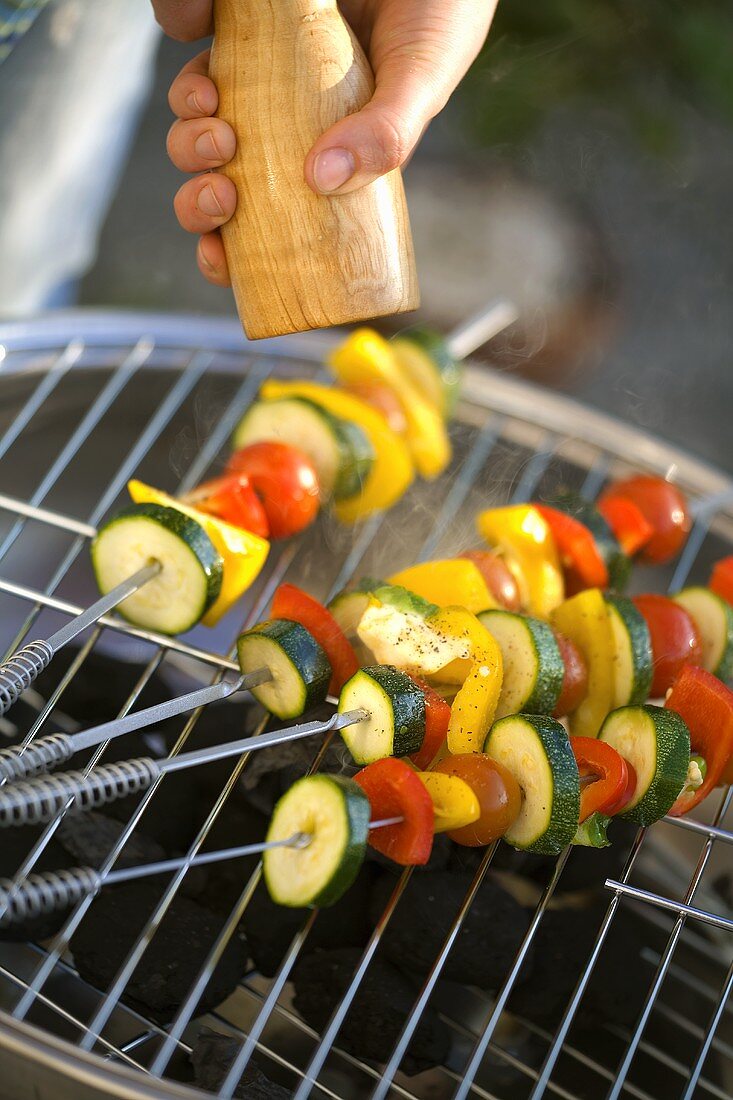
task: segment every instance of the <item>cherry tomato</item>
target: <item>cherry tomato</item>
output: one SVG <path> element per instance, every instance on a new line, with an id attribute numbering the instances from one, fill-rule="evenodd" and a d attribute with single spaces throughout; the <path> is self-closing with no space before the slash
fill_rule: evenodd
<path id="1" fill-rule="evenodd" d="M 360 399 L 382 414 L 392 430 L 398 434 L 404 434 L 407 427 L 407 421 L 403 406 L 396 394 L 389 386 L 374 382 L 355 382 L 340 387 L 346 392 Z"/>
<path id="2" fill-rule="evenodd" d="M 489 590 L 500 605 L 510 611 L 514 612 L 520 610 L 520 602 L 519 589 L 515 578 L 503 559 L 495 552 L 480 550 L 472 550 L 459 555 L 464 559 L 472 561 L 480 571 Z"/>
<path id="3" fill-rule="evenodd" d="M 426 713 L 425 724 L 425 732 L 423 743 L 417 753 L 411 755 L 410 759 L 418 770 L 427 770 L 446 741 L 451 713 L 450 705 L 429 685 L 418 677 L 412 676 L 413 680 L 424 693 Z"/>
<path id="4" fill-rule="evenodd" d="M 516 819 L 521 809 L 521 791 L 512 774 L 500 763 L 481 753 L 467 753 L 447 756 L 435 766 L 435 771 L 459 776 L 471 787 L 479 801 L 481 812 L 477 821 L 448 833 L 449 838 L 461 845 L 473 847 L 485 846 L 502 836 Z"/>
<path id="5" fill-rule="evenodd" d="M 229 473 L 245 474 L 261 501 L 269 523 L 272 538 L 285 538 L 297 533 L 311 524 L 319 512 L 319 487 L 315 470 L 309 458 L 295 448 L 283 443 L 267 441 L 253 444 L 233 453 L 227 467 Z"/>
<path id="6" fill-rule="evenodd" d="M 588 688 L 588 675 L 586 661 L 578 648 L 569 638 L 558 632 L 554 632 L 564 664 L 564 673 L 561 691 L 554 713 L 554 717 L 562 717 L 573 712 L 580 704 L 586 696 Z"/>
<path id="7" fill-rule="evenodd" d="M 710 589 L 733 606 L 733 554 L 716 562 L 711 573 L 709 584 Z"/>
<path id="8" fill-rule="evenodd" d="M 683 546 L 691 526 L 691 522 L 685 497 L 677 487 L 660 477 L 649 475 L 637 475 L 614 483 L 600 498 L 601 505 L 614 498 L 625 498 L 636 504 L 646 520 L 652 525 L 653 533 L 639 555 L 651 563 L 663 563 L 672 559 Z"/>
<path id="9" fill-rule="evenodd" d="M 702 646 L 699 633 L 689 613 L 672 599 L 656 594 L 633 596 L 633 602 L 644 618 L 649 629 L 654 663 L 651 696 L 657 698 L 663 698 L 685 665 L 699 665 L 702 660 Z"/>
<path id="10" fill-rule="evenodd" d="M 183 501 L 205 512 L 223 520 L 235 526 L 243 528 L 264 538 L 269 538 L 270 531 L 266 513 L 246 474 L 228 474 L 204 483 L 184 496 Z"/>
<path id="11" fill-rule="evenodd" d="M 329 688 L 330 693 L 337 695 L 345 683 L 358 671 L 359 663 L 353 647 L 328 609 L 304 591 L 291 584 L 285 583 L 278 587 L 273 598 L 271 610 L 272 617 L 296 621 L 307 629 L 323 649 L 330 663 L 332 672 Z"/>

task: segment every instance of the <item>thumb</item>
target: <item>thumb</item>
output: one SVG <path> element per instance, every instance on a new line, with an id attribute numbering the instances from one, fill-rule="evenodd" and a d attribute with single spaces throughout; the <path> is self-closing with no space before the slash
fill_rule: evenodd
<path id="1" fill-rule="evenodd" d="M 359 189 L 384 174 L 402 165 L 408 160 L 429 122 L 444 105 L 447 94 L 441 98 L 433 78 L 405 57 L 393 54 L 381 64 L 373 97 L 362 110 L 339 121 L 321 136 L 308 154 L 305 166 L 305 180 L 315 192 L 328 194 L 335 193 L 344 194 Z"/>

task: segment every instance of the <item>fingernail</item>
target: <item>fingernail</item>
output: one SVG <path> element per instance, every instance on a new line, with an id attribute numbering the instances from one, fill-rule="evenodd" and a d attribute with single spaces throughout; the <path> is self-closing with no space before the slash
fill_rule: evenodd
<path id="1" fill-rule="evenodd" d="M 217 197 L 211 184 L 207 184 L 200 191 L 197 198 L 197 206 L 200 211 L 206 215 L 214 217 L 223 217 L 224 211 Z"/>
<path id="2" fill-rule="evenodd" d="M 194 147 L 197 154 L 204 159 L 218 161 L 222 160 L 221 154 L 216 145 L 211 130 L 206 130 L 196 139 Z"/>
<path id="3" fill-rule="evenodd" d="M 215 271 L 214 265 L 209 260 L 205 253 L 203 238 L 200 238 L 198 246 L 198 251 L 200 259 L 208 271 Z"/>
<path id="4" fill-rule="evenodd" d="M 190 110 L 200 114 L 206 113 L 202 109 L 198 101 L 197 96 L 195 91 L 192 91 L 187 97 L 186 102 Z"/>
<path id="5" fill-rule="evenodd" d="M 354 175 L 356 167 L 354 157 L 348 150 L 341 148 L 332 148 L 318 155 L 315 161 L 313 171 L 314 181 L 320 192 L 328 194 L 338 189 Z"/>

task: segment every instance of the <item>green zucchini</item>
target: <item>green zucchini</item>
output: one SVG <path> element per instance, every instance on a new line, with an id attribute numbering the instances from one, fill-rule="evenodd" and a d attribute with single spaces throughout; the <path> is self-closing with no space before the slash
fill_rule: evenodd
<path id="1" fill-rule="evenodd" d="M 500 610 L 490 610 L 479 614 L 478 618 L 499 644 L 503 660 L 503 672 L 502 687 L 495 718 L 522 712 L 533 714 L 553 714 L 561 692 L 564 675 L 564 663 L 554 633 L 547 623 L 531 617 Z"/>
<path id="2" fill-rule="evenodd" d="M 649 696 L 653 675 L 653 657 L 650 634 L 646 621 L 630 599 L 623 597 L 613 597 L 606 601 L 614 644 L 614 687 L 613 708 L 645 703 Z"/>
<path id="3" fill-rule="evenodd" d="M 580 789 L 578 769 L 568 736 L 563 726 L 552 717 L 539 715 L 514 715 L 499 719 L 490 729 L 484 745 L 484 752 L 509 769 L 523 792 L 522 807 L 517 818 L 503 838 L 515 848 L 539 854 L 556 855 L 572 843 L 578 829 L 580 810 Z"/>
<path id="4" fill-rule="evenodd" d="M 266 837 L 267 842 L 276 842 L 302 836 L 303 844 L 269 849 L 263 854 L 263 873 L 266 886 L 273 902 L 290 907 L 324 907 L 334 904 L 352 884 L 363 862 L 369 834 L 370 806 L 368 798 L 354 781 L 340 776 L 317 774 L 299 780 L 277 801 Z"/>
<path id="5" fill-rule="evenodd" d="M 642 826 L 648 826 L 666 815 L 686 785 L 690 756 L 690 737 L 686 724 L 674 711 L 652 705 L 620 707 L 609 714 L 600 730 L 599 738 L 612 745 L 635 770 L 637 782 L 633 797 L 620 816 Z"/>
<path id="6" fill-rule="evenodd" d="M 240 635 L 237 645 L 239 665 L 244 675 L 262 668 L 269 669 L 272 679 L 251 689 L 254 696 L 270 713 L 281 719 L 292 719 L 300 716 L 307 710 L 325 700 L 331 675 L 331 667 L 326 654 L 307 629 L 296 621 L 276 619 L 261 623 Z"/>
<path id="7" fill-rule="evenodd" d="M 703 650 L 703 667 L 714 674 L 729 686 L 733 685 L 733 606 L 709 589 L 701 586 L 685 588 L 673 598 L 690 614 L 700 634 Z"/>
<path id="8" fill-rule="evenodd" d="M 236 449 L 261 441 L 277 441 L 289 444 L 301 450 L 313 462 L 324 498 L 344 499 L 359 493 L 374 462 L 373 448 L 361 427 L 354 423 L 337 417 L 319 405 L 303 397 L 289 397 L 257 402 L 249 408 L 235 430 L 233 444 Z"/>
<path id="9" fill-rule="evenodd" d="M 411 755 L 419 750 L 424 739 L 426 714 L 424 693 L 409 676 L 393 667 L 378 665 L 361 669 L 343 686 L 338 705 L 339 713 L 363 708 L 369 717 L 341 730 L 341 735 L 356 765 L 365 765 L 386 757 Z"/>
<path id="10" fill-rule="evenodd" d="M 609 589 L 615 592 L 623 592 L 627 585 L 631 574 L 631 560 L 624 552 L 606 520 L 592 503 L 584 500 L 575 494 L 569 492 L 561 494 L 557 500 L 549 503 L 584 524 L 592 534 L 599 552 L 607 568 L 609 577 Z"/>
<path id="11" fill-rule="evenodd" d="M 610 846 L 610 841 L 607 836 L 607 829 L 612 819 L 611 817 L 595 812 L 579 825 L 573 841 L 573 845 L 600 848 Z"/>
<path id="12" fill-rule="evenodd" d="M 196 520 L 174 508 L 151 504 L 133 504 L 114 516 L 101 528 L 91 544 L 92 565 L 100 592 L 106 593 L 153 560 L 158 561 L 162 567 L 158 574 L 118 606 L 119 613 L 137 626 L 170 635 L 184 633 L 196 625 L 219 596 L 223 577 L 223 562 L 210 537 Z"/>
<path id="13" fill-rule="evenodd" d="M 460 392 L 462 372 L 460 365 L 450 353 L 443 337 L 432 329 L 414 327 L 396 335 L 391 342 L 399 363 L 414 385 L 438 407 L 447 419 L 453 414 Z"/>

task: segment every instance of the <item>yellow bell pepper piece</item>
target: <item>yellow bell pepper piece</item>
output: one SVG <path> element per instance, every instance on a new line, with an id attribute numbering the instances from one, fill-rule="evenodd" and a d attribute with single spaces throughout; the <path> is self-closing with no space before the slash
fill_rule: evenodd
<path id="1" fill-rule="evenodd" d="M 480 571 L 472 561 L 458 558 L 419 563 L 390 576 L 388 583 L 402 586 L 440 607 L 458 605 L 475 614 L 498 606 Z"/>
<path id="2" fill-rule="evenodd" d="M 564 599 L 564 579 L 554 540 L 549 527 L 538 511 L 530 505 L 516 505 L 486 510 L 477 516 L 477 529 L 485 540 L 502 551 L 519 584 L 522 602 L 532 614 L 545 619 Z"/>
<path id="3" fill-rule="evenodd" d="M 615 653 L 612 628 L 603 594 L 598 588 L 586 590 L 561 604 L 552 614 L 552 625 L 577 645 L 585 660 L 588 672 L 588 688 L 586 697 L 577 709 L 569 717 L 570 733 L 577 736 L 596 737 L 604 720 L 614 704 L 614 661 Z"/>
<path id="4" fill-rule="evenodd" d="M 433 802 L 434 816 L 434 831 L 438 833 L 457 829 L 475 822 L 480 817 L 480 805 L 477 796 L 468 784 L 458 776 L 435 772 L 418 772 L 419 777 L 426 788 Z"/>
<path id="5" fill-rule="evenodd" d="M 337 378 L 345 384 L 369 381 L 388 385 L 399 399 L 403 407 L 407 423 L 407 440 L 419 473 L 427 479 L 434 479 L 447 467 L 451 457 L 451 446 L 444 420 L 438 409 L 424 396 L 401 366 L 390 344 L 377 332 L 367 327 L 356 330 L 330 354 L 328 361 Z"/>
<path id="6" fill-rule="evenodd" d="M 355 423 L 365 432 L 374 452 L 374 462 L 361 491 L 353 497 L 336 502 L 334 506 L 337 517 L 344 523 L 354 523 L 374 512 L 386 510 L 398 501 L 413 481 L 414 467 L 406 442 L 390 428 L 381 414 L 357 397 L 332 388 L 308 381 L 287 382 L 268 379 L 261 388 L 261 397 L 265 400 L 299 396 L 311 400 L 336 416 Z"/>
<path id="7" fill-rule="evenodd" d="M 252 584 L 260 572 L 269 552 L 268 541 L 242 528 L 236 527 L 187 505 L 163 492 L 136 480 L 128 482 L 128 490 L 134 503 L 151 503 L 176 509 L 196 520 L 207 533 L 223 560 L 223 576 L 220 594 L 201 621 L 206 625 L 214 626 Z"/>
<path id="8" fill-rule="evenodd" d="M 447 607 L 430 616 L 429 623 L 444 634 L 467 640 L 470 657 L 469 661 L 452 663 L 464 665 L 463 681 L 452 703 L 447 742 L 449 753 L 481 752 L 488 731 L 493 721 L 502 685 L 503 668 L 501 651 L 495 640 L 473 614 L 460 607 Z M 438 679 L 449 681 L 451 670 L 449 666 L 439 672 Z"/>

